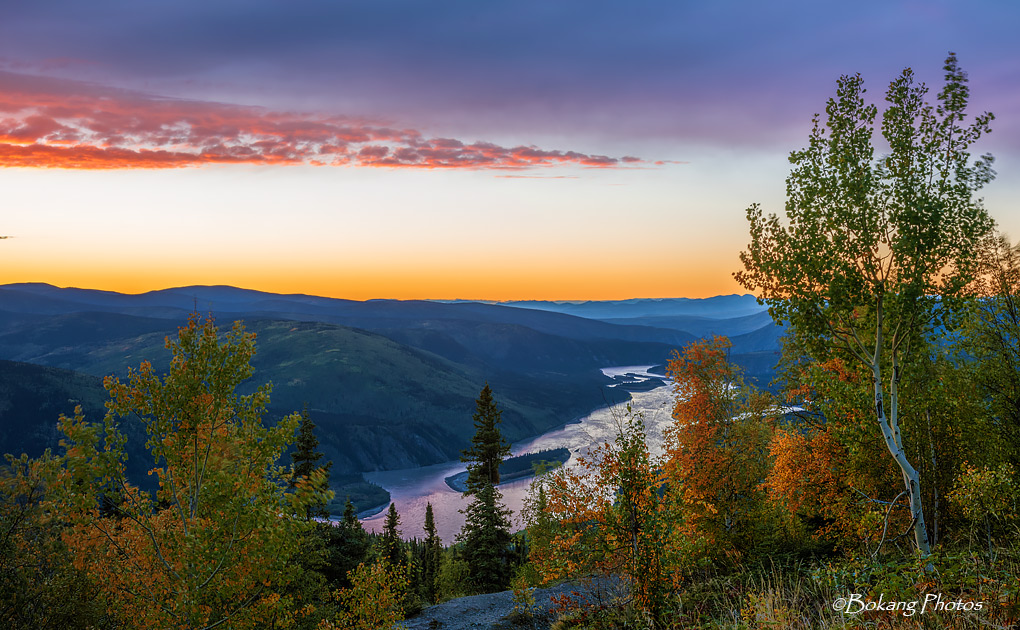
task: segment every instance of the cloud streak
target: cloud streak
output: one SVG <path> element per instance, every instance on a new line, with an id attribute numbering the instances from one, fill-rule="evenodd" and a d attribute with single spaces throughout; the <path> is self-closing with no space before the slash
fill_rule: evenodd
<path id="1" fill-rule="evenodd" d="M 148 169 L 194 167 L 215 164 L 310 165 L 436 169 L 520 169 L 566 165 L 600 168 L 616 168 L 643 164 L 641 159 L 629 156 L 619 158 L 528 146 L 507 147 L 483 141 L 468 143 L 449 138 L 428 138 L 415 129 L 398 128 L 366 119 L 281 112 L 224 103 L 163 98 L 138 92 L 104 87 L 74 81 L 0 72 L 0 166 L 81 169 Z"/>

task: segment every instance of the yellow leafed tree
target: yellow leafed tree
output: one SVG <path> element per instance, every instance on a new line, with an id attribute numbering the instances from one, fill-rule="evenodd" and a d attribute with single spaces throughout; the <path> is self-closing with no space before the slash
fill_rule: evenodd
<path id="1" fill-rule="evenodd" d="M 293 611 L 280 589 L 291 578 L 287 563 L 299 540 L 298 533 L 312 525 L 302 518 L 308 505 L 321 498 L 321 479 L 301 480 L 294 492 L 286 492 L 286 472 L 275 463 L 292 439 L 300 419 L 295 413 L 268 429 L 262 421 L 271 388 L 265 384 L 249 395 L 237 395 L 236 388 L 251 375 L 254 338 L 237 322 L 222 343 L 213 321 L 194 316 L 167 345 L 173 356 L 169 373 L 160 377 L 146 361 L 124 381 L 109 376 L 104 383 L 111 396 L 103 424 L 90 424 L 80 415 L 60 419 L 66 453 L 55 506 L 67 514 L 71 524 L 64 536 L 78 567 L 95 579 L 113 612 L 129 627 L 206 629 L 215 627 L 246 628 L 286 625 Z M 117 418 L 139 418 L 145 425 L 159 489 L 153 495 L 129 483 L 124 476 L 125 439 L 118 429 Z"/>

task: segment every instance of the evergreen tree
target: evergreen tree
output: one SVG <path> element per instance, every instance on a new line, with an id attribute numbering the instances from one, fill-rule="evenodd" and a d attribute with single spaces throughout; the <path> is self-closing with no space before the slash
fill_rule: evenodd
<path id="1" fill-rule="evenodd" d="M 500 591 L 508 586 L 510 575 L 508 549 L 511 538 L 509 531 L 509 512 L 501 502 L 501 495 L 496 487 L 500 480 L 499 469 L 504 457 L 510 454 L 510 446 L 503 438 L 498 428 L 501 413 L 496 406 L 490 387 L 486 384 L 476 402 L 476 411 L 473 415 L 476 432 L 472 439 L 472 448 L 463 451 L 462 461 L 468 462 L 467 495 L 473 495 L 473 501 L 464 512 L 467 518 L 458 539 L 464 543 L 464 557 L 467 562 L 471 584 L 475 591 L 480 593 Z"/>
<path id="2" fill-rule="evenodd" d="M 478 593 L 496 592 L 503 590 L 508 586 L 511 575 L 509 548 L 511 541 L 509 518 L 510 512 L 501 503 L 501 494 L 490 482 L 482 486 L 465 512 L 466 521 L 459 538 L 464 544 L 464 558 L 467 562 L 471 586 Z"/>
<path id="3" fill-rule="evenodd" d="M 462 452 L 461 461 L 468 462 L 467 493 L 476 495 L 485 484 L 498 485 L 500 480 L 499 469 L 502 460 L 510 454 L 510 445 L 503 439 L 498 426 L 501 420 L 501 412 L 497 407 L 487 382 L 476 401 L 476 408 L 473 419 L 476 431 L 472 439 L 472 447 Z"/>
<path id="4" fill-rule="evenodd" d="M 304 478 L 311 478 L 313 471 L 322 470 L 325 478 L 324 485 L 320 490 L 325 491 L 329 489 L 329 474 L 332 462 L 328 462 L 320 467 L 319 462 L 324 454 L 316 450 L 319 442 L 314 432 L 316 426 L 310 417 L 307 404 L 305 404 L 302 411 L 297 438 L 295 442 L 295 449 L 292 455 L 292 474 L 289 484 L 292 489 L 296 487 L 299 479 Z M 329 518 L 325 500 L 307 507 L 307 518 Z"/>
<path id="5" fill-rule="evenodd" d="M 437 584 L 442 554 L 441 540 L 438 535 L 434 519 L 432 504 L 427 502 L 424 525 L 424 530 L 426 534 L 421 560 L 423 593 L 425 600 L 430 603 L 436 603 L 437 597 Z"/>
<path id="6" fill-rule="evenodd" d="M 416 615 L 422 608 L 421 601 L 417 596 L 419 571 L 419 567 L 409 562 L 407 546 L 402 539 L 399 527 L 400 519 L 394 503 L 390 503 L 382 533 L 378 540 L 378 557 L 385 567 L 388 574 L 403 576 L 399 579 L 400 585 L 393 588 L 399 602 L 404 615 Z"/>
<path id="7" fill-rule="evenodd" d="M 394 503 L 390 503 L 382 534 L 379 541 L 380 547 L 380 557 L 387 561 L 392 566 L 402 566 L 406 565 L 406 558 L 399 528 L 399 516 Z"/>
<path id="8" fill-rule="evenodd" d="M 367 560 L 371 544 L 369 536 L 357 518 L 355 506 L 347 499 L 342 519 L 338 525 L 325 524 L 319 529 L 325 537 L 326 561 L 322 571 L 332 590 L 351 587 L 348 573 Z"/>

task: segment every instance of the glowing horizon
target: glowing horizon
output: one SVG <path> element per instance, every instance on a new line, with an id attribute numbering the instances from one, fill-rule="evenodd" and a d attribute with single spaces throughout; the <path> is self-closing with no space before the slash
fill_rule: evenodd
<path id="1" fill-rule="evenodd" d="M 270 286 L 263 287 L 231 284 L 211 284 L 191 283 L 180 285 L 159 286 L 151 289 L 126 288 L 122 289 L 115 286 L 84 286 L 76 284 L 31 283 L 13 282 L 1 286 L 9 286 L 23 284 L 46 284 L 61 289 L 84 289 L 117 293 L 125 295 L 140 295 L 157 291 L 185 288 L 194 286 L 205 287 L 216 287 L 220 286 L 280 295 L 296 295 L 347 300 L 358 302 L 378 300 L 451 302 L 461 301 L 468 302 L 501 303 L 534 301 L 545 302 L 579 303 L 584 302 L 672 299 L 682 298 L 689 299 L 704 299 L 732 295 L 745 295 L 750 294 L 737 285 L 733 292 L 723 293 L 707 292 L 703 294 L 667 294 L 657 295 L 629 294 L 609 295 L 590 297 L 558 297 L 558 294 L 542 295 L 527 294 L 519 296 L 513 295 L 502 297 L 459 295 L 441 296 L 437 297 L 429 294 L 421 294 L 377 295 L 373 293 L 358 294 L 344 293 L 330 293 L 326 291 L 304 290 L 288 285 L 286 290 L 275 290 Z"/>
<path id="2" fill-rule="evenodd" d="M 638 287 L 630 293 L 611 288 L 596 287 L 580 295 L 563 295 L 562 281 L 549 282 L 545 287 L 532 288 L 533 278 L 524 277 L 517 281 L 507 279 L 505 292 L 474 294 L 476 285 L 466 281 L 460 283 L 444 281 L 439 284 L 452 287 L 463 286 L 464 290 L 440 288 L 430 291 L 428 285 L 416 284 L 402 290 L 401 285 L 408 282 L 404 274 L 392 278 L 393 282 L 387 285 L 385 279 L 362 283 L 351 282 L 341 285 L 295 282 L 288 278 L 259 281 L 240 278 L 240 282 L 222 282 L 198 277 L 193 280 L 186 277 L 184 283 L 160 284 L 161 279 L 156 274 L 147 274 L 146 278 L 83 282 L 75 281 L 74 276 L 56 277 L 57 282 L 20 279 L 15 279 L 0 286 L 23 284 L 46 284 L 61 288 L 87 289 L 132 295 L 193 286 L 224 286 L 283 295 L 302 295 L 358 301 L 379 300 L 475 301 L 484 302 L 539 301 L 566 302 L 601 301 L 619 301 L 632 299 L 709 298 L 723 295 L 744 294 L 749 293 L 734 281 L 732 290 L 717 292 L 714 286 L 698 282 L 696 278 L 687 284 L 674 281 L 669 284 L 688 287 L 677 292 L 661 292 L 663 283 L 645 284 L 649 293 Z M 576 283 L 582 286 L 589 277 L 579 276 Z M 380 292 L 377 287 L 381 285 L 392 287 L 388 292 Z"/>

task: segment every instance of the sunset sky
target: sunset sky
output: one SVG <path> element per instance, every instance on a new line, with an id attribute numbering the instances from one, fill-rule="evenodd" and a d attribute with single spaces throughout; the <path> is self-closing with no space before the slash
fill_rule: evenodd
<path id="1" fill-rule="evenodd" d="M 975 148 L 995 154 L 998 177 L 983 193 L 988 210 L 1015 242 L 1020 234 L 1020 4 L 1010 0 L 825 2 L 524 0 L 509 2 L 394 0 L 61 1 L 0 3 L 0 236 L 0 283 L 33 282 L 133 292 L 193 284 L 227 284 L 261 290 L 351 298 L 608 299 L 713 295 L 743 292 L 730 276 L 748 239 L 744 210 L 754 201 L 781 212 L 790 151 L 805 146 L 813 113 L 822 112 L 840 74 L 861 73 L 874 100 L 906 65 L 937 92 L 947 51 L 955 51 L 972 83 L 971 113 L 994 112 L 993 132 Z"/>

